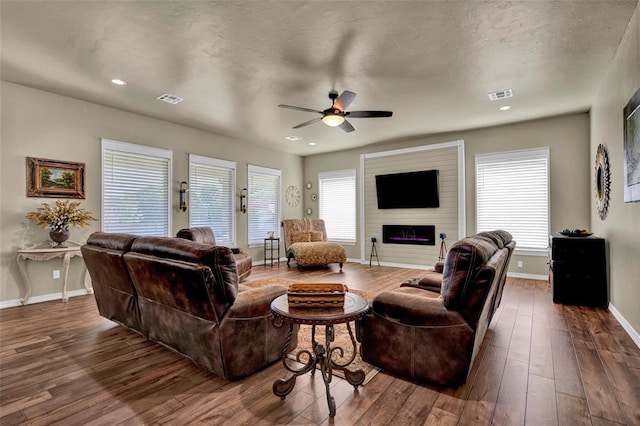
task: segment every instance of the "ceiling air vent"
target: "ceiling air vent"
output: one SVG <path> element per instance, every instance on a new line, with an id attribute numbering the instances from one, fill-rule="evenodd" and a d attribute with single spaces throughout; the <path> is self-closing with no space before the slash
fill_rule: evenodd
<path id="1" fill-rule="evenodd" d="M 155 98 L 161 101 L 169 103 L 174 105 L 179 103 L 183 101 L 184 99 L 174 95 L 168 94 L 163 94 Z"/>
<path id="2" fill-rule="evenodd" d="M 489 93 L 488 95 L 491 101 L 493 101 L 512 97 L 513 93 L 511 89 Z"/>

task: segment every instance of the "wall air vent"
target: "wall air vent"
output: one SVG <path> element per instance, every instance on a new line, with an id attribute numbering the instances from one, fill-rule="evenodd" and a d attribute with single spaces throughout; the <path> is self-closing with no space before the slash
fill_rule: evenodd
<path id="1" fill-rule="evenodd" d="M 169 103 L 174 105 L 179 103 L 183 101 L 184 99 L 174 95 L 168 94 L 163 94 L 155 98 L 161 101 Z"/>
<path id="2" fill-rule="evenodd" d="M 512 97 L 513 93 L 511 89 L 507 89 L 507 90 L 493 92 L 488 94 L 489 97 L 491 101 L 493 101 Z"/>

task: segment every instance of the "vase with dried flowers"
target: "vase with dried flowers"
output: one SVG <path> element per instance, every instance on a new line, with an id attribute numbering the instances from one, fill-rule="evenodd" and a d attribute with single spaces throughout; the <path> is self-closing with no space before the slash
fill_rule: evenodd
<path id="1" fill-rule="evenodd" d="M 66 247 L 64 243 L 70 236 L 69 226 L 89 226 L 91 221 L 97 220 L 90 213 L 79 207 L 80 202 L 72 202 L 68 200 L 65 201 L 57 200 L 53 207 L 46 203 L 42 203 L 42 206 L 37 211 L 29 212 L 26 216 L 27 219 L 43 227 L 49 227 L 49 231 L 50 238 L 57 244 L 53 247 Z"/>

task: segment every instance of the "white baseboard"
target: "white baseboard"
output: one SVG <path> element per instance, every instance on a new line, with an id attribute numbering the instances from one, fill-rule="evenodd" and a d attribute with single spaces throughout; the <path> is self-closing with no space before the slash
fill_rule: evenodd
<path id="1" fill-rule="evenodd" d="M 548 275 L 531 274 L 523 273 L 512 272 L 508 272 L 507 275 L 508 277 L 519 278 L 528 279 L 539 280 L 548 281 L 549 278 Z"/>
<path id="2" fill-rule="evenodd" d="M 615 307 L 613 304 L 609 303 L 608 309 L 618 321 L 637 346 L 640 348 L 640 335 L 623 316 Z"/>
<path id="3" fill-rule="evenodd" d="M 62 300 L 62 292 L 55 293 L 49 294 L 29 297 L 27 304 L 41 303 L 53 300 Z M 0 301 L 0 309 L 18 306 L 22 306 L 22 299 L 12 299 L 14 300 Z M 68 298 L 90 294 L 87 290 L 81 289 L 77 290 L 68 291 L 67 294 Z"/>
<path id="4" fill-rule="evenodd" d="M 429 265 L 424 265 L 404 264 L 400 263 L 380 262 L 380 266 L 396 267 L 400 268 L 411 269 L 417 269 L 424 270 L 433 269 L 433 266 Z M 360 263 L 364 265 L 369 265 L 369 260 L 355 259 L 351 260 L 354 262 Z M 377 260 L 373 259 L 371 262 L 371 266 L 378 266 Z"/>
<path id="5" fill-rule="evenodd" d="M 265 264 L 264 260 L 260 260 L 258 261 L 254 261 L 252 264 L 252 266 L 260 266 L 265 265 Z M 286 257 L 284 258 L 280 258 L 279 261 L 280 263 L 284 262 L 286 264 L 287 259 Z M 267 266 L 270 266 L 270 262 L 269 259 L 266 263 Z M 274 257 L 273 263 L 274 261 L 274 266 L 276 261 L 276 260 Z"/>

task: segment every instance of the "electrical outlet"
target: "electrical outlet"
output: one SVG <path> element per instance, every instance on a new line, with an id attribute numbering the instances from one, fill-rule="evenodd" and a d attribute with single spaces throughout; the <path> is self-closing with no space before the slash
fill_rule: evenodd
<path id="1" fill-rule="evenodd" d="M 59 279 L 60 277 L 60 270 L 53 270 L 53 279 Z"/>
<path id="2" fill-rule="evenodd" d="M 517 266 L 518 268 L 522 268 L 523 266 L 523 261 L 517 261 Z"/>

